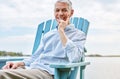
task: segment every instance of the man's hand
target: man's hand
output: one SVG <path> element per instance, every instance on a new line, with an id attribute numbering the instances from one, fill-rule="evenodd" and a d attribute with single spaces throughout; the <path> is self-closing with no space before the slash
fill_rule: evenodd
<path id="1" fill-rule="evenodd" d="M 62 43 L 63 46 L 65 46 L 68 38 L 67 37 L 64 31 L 64 30 L 69 23 L 70 17 L 69 19 L 69 15 L 65 21 L 61 19 L 58 21 L 58 32 L 59 32 Z"/>
<path id="2" fill-rule="evenodd" d="M 13 62 L 15 63 L 11 62 L 7 62 L 5 66 L 2 67 L 2 69 L 15 69 L 19 67 L 20 66 L 24 66 L 24 63 L 22 62 Z"/>
<path id="3" fill-rule="evenodd" d="M 59 18 L 58 23 L 58 31 L 64 31 L 64 30 L 69 23 L 70 17 L 69 19 L 69 15 L 66 20 L 65 22 L 63 19 Z"/>

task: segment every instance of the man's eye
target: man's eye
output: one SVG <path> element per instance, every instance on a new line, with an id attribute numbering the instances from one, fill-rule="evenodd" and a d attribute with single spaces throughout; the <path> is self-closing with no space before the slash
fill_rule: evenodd
<path id="1" fill-rule="evenodd" d="M 55 12 L 59 12 L 58 8 L 56 11 L 55 9 Z"/>

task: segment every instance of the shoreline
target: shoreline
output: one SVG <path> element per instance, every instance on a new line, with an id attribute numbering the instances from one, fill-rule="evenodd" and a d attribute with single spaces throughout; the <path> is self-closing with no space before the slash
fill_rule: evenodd
<path id="1" fill-rule="evenodd" d="M 89 55 L 85 55 L 85 57 L 120 57 L 120 55 L 105 55 L 95 54 L 91 54 Z"/>

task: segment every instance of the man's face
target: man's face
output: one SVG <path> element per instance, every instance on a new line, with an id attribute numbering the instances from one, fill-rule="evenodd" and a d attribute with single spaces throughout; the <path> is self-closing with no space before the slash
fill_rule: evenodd
<path id="1" fill-rule="evenodd" d="M 70 18 L 72 16 L 73 12 L 73 10 L 69 8 L 68 4 L 61 2 L 57 2 L 55 5 L 54 14 L 55 18 L 57 21 L 58 23 L 60 19 L 61 20 L 67 21 L 65 20 L 69 17 Z"/>

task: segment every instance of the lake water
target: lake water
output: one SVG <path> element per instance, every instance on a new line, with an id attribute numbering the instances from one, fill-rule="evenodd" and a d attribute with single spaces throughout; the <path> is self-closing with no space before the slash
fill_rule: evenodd
<path id="1" fill-rule="evenodd" d="M 85 79 L 120 79 L 120 57 L 86 57 L 86 61 L 90 61 L 91 64 L 86 67 L 85 75 Z M 79 79 L 78 77 L 77 79 Z"/>
<path id="2" fill-rule="evenodd" d="M 85 79 L 120 79 L 120 57 L 86 57 L 86 60 L 84 61 L 89 61 L 90 63 L 91 64 L 87 66 L 85 70 L 86 70 L 85 73 Z M 6 57 L 0 57 L 0 59 L 4 59 Z M 9 57 L 6 59 L 11 59 Z M 79 79 L 78 76 L 77 79 Z"/>

